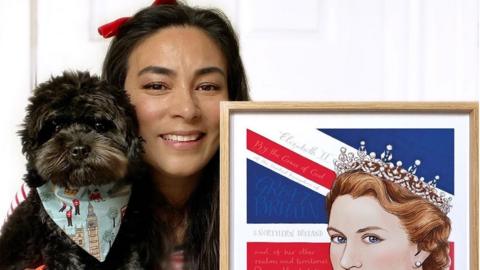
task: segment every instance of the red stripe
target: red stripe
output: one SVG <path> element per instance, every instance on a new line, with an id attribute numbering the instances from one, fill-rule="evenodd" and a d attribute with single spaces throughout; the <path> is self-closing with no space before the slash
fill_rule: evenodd
<path id="1" fill-rule="evenodd" d="M 450 270 L 454 270 L 454 242 L 450 242 L 449 245 L 450 251 L 449 249 L 449 254 L 451 261 Z"/>
<path id="2" fill-rule="evenodd" d="M 294 152 L 252 131 L 247 129 L 247 148 L 251 151 L 259 155 L 304 177 L 329 189 L 330 189 L 336 176 L 335 172 L 317 163 Z"/>
<path id="3" fill-rule="evenodd" d="M 19 204 L 18 193 L 16 193 L 15 196 L 15 200 L 17 207 Z"/>
<path id="4" fill-rule="evenodd" d="M 257 242 L 247 242 L 247 269 L 259 269 L 266 270 L 287 269 L 291 270 L 308 269 L 332 269 L 331 266 L 329 256 L 329 243 L 279 243 Z M 450 270 L 454 270 L 454 242 L 449 242 L 450 250 L 449 257 L 450 255 L 451 261 Z"/>
<path id="5" fill-rule="evenodd" d="M 247 245 L 247 269 L 272 270 L 286 269 L 291 270 L 309 270 L 320 269 L 325 270 L 332 269 L 329 257 L 329 243 L 277 243 L 255 242 L 249 242 Z"/>
<path id="6" fill-rule="evenodd" d="M 21 191 L 24 201 L 27 197 L 24 187 L 24 184 L 22 184 L 21 189 Z"/>

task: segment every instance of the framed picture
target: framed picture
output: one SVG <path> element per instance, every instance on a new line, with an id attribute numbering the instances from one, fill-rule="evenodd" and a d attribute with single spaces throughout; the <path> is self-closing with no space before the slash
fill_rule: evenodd
<path id="1" fill-rule="evenodd" d="M 478 269 L 478 103 L 333 103 L 223 102 L 221 106 L 220 197 L 220 270 L 241 270 L 394 269 L 445 269 Z"/>

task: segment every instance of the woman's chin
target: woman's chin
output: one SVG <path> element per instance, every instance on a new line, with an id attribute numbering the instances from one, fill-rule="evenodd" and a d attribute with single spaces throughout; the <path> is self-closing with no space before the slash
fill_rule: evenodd
<path id="1" fill-rule="evenodd" d="M 159 174 L 159 180 L 165 179 L 167 181 L 175 180 L 188 181 L 192 181 L 196 180 L 201 173 L 203 166 L 186 166 L 184 164 L 177 166 L 166 166 L 158 167 L 154 170 Z"/>

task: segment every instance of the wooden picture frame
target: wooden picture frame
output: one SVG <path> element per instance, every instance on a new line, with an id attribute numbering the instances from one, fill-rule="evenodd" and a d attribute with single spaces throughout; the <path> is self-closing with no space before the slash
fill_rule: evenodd
<path id="1" fill-rule="evenodd" d="M 454 258 L 451 269 L 478 269 L 479 218 L 478 213 L 478 120 L 479 104 L 474 102 L 327 102 L 221 102 L 220 136 L 220 270 L 261 270 L 280 269 L 284 270 L 307 269 L 333 269 L 324 266 L 331 263 L 324 248 L 329 248 L 330 237 L 324 231 L 327 225 L 321 222 L 316 223 L 314 219 L 326 214 L 308 217 L 303 221 L 303 206 L 284 205 L 280 197 L 289 195 L 293 203 L 297 202 L 293 194 L 298 187 L 303 197 L 325 192 L 321 178 L 327 176 L 316 171 L 302 176 L 301 168 L 312 168 L 309 163 L 323 164 L 315 159 L 321 145 L 325 162 L 329 160 L 335 160 L 333 149 L 340 145 L 348 145 L 344 136 L 349 139 L 364 136 L 376 136 L 374 142 L 367 142 L 367 148 L 372 147 L 376 142 L 393 138 L 398 142 L 409 141 L 403 145 L 404 153 L 413 152 L 417 149 L 425 152 L 425 159 L 444 157 L 434 151 L 447 149 L 452 156 L 439 160 L 449 162 L 449 166 L 442 165 L 441 170 L 451 171 L 452 175 L 436 188 L 454 199 L 448 216 L 453 226 L 449 237 L 450 247 L 450 257 Z M 279 183 L 292 186 L 283 186 L 283 195 L 276 195 L 263 199 L 267 195 L 258 193 L 268 190 L 273 195 Z M 260 191 L 260 179 L 274 181 Z M 286 153 L 291 156 L 299 155 L 299 165 L 285 157 Z M 449 143 L 440 143 L 431 149 L 432 140 L 444 140 Z M 310 208 L 321 201 L 313 195 Z M 270 173 L 279 177 L 260 177 L 260 173 Z M 297 135 L 300 139 L 287 141 Z M 260 147 L 266 145 L 264 155 Z M 318 244 L 310 249 L 308 244 Z M 445 164 L 435 161 L 430 164 Z M 308 145 L 309 141 L 317 146 Z M 393 159 L 396 150 L 394 144 Z"/>

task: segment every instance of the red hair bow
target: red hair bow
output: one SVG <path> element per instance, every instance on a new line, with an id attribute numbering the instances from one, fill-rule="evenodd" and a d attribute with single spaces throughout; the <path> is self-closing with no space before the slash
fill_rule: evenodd
<path id="1" fill-rule="evenodd" d="M 109 38 L 113 36 L 117 35 L 119 27 L 124 24 L 124 23 L 130 19 L 130 17 L 122 17 L 99 27 L 98 30 L 99 34 L 103 36 L 105 38 Z M 155 0 L 152 6 L 154 6 L 166 4 L 176 4 L 176 0 Z"/>

